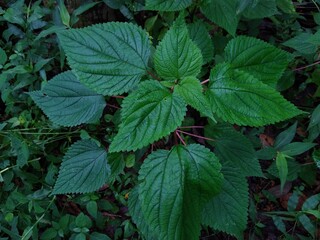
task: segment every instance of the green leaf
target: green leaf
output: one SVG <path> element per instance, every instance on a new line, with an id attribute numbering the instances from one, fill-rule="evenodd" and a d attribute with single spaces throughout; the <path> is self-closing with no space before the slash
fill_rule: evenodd
<path id="1" fill-rule="evenodd" d="M 312 113 L 309 124 L 308 129 L 308 130 L 315 126 L 320 124 L 320 103 L 314 110 Z"/>
<path id="2" fill-rule="evenodd" d="M 104 108 L 106 104 L 103 96 L 94 92 L 79 82 L 76 76 L 70 71 L 68 71 L 56 76 L 45 85 L 41 91 L 28 92 L 30 96 L 49 118 L 54 123 L 64 126 L 75 126 L 84 123 L 90 123 L 98 121 L 102 114 Z"/>
<path id="3" fill-rule="evenodd" d="M 76 217 L 75 222 L 76 226 L 80 228 L 84 228 L 85 227 L 90 228 L 92 226 L 92 222 L 90 218 L 82 212 Z"/>
<path id="4" fill-rule="evenodd" d="M 300 53 L 300 54 L 305 55 L 310 55 L 316 53 L 318 46 L 311 42 L 313 37 L 314 36 L 310 33 L 301 33 L 283 43 L 281 43 L 285 46 L 292 48 Z"/>
<path id="5" fill-rule="evenodd" d="M 282 50 L 275 47 L 270 44 L 258 39 L 251 37 L 244 36 L 240 36 L 235 38 L 230 41 L 225 49 L 226 59 L 231 64 L 232 68 L 244 71 L 251 74 L 259 80 L 267 84 L 275 87 L 278 80 L 279 80 L 288 64 L 292 60 L 292 56 L 288 53 Z"/>
<path id="6" fill-rule="evenodd" d="M 203 62 L 204 64 L 209 62 L 213 59 L 214 49 L 213 42 L 209 33 L 204 23 L 200 21 L 196 22 L 188 25 L 189 35 L 192 40 L 198 47 L 201 51 L 203 58 Z"/>
<path id="7" fill-rule="evenodd" d="M 263 176 L 259 162 L 257 158 L 255 150 L 252 144 L 249 139 L 239 132 L 238 132 L 231 126 L 224 124 L 220 124 L 216 125 L 210 125 L 206 126 L 205 131 L 205 136 L 215 140 L 207 142 L 215 147 L 215 151 L 223 166 L 229 166 L 236 167 L 245 176 Z"/>
<path id="8" fill-rule="evenodd" d="M 267 124 L 271 124 L 291 118 L 302 113 L 303 113 L 292 104 L 283 98 L 277 91 L 265 84 L 259 81 L 249 74 L 245 72 L 237 70 L 232 70 L 228 64 L 219 64 L 211 71 L 209 88 L 206 94 L 213 110 L 223 120 L 233 124 L 255 126 L 262 126 Z"/>
<path id="9" fill-rule="evenodd" d="M 210 118 L 214 121 L 216 121 L 213 113 L 208 102 L 203 93 L 203 89 L 201 84 L 199 80 L 197 78 L 193 77 L 185 77 L 173 90 L 183 98 L 185 102 L 197 110 L 202 114 Z"/>
<path id="10" fill-rule="evenodd" d="M 292 126 L 287 129 L 279 134 L 276 138 L 274 144 L 274 148 L 279 149 L 280 149 L 284 146 L 290 143 L 293 139 L 296 133 L 297 123 L 296 121 Z"/>
<path id="11" fill-rule="evenodd" d="M 130 192 L 129 196 L 128 203 L 129 212 L 131 216 L 133 221 L 137 226 L 139 230 L 145 238 L 145 239 L 152 240 L 156 240 L 158 236 L 156 235 L 157 233 L 151 231 L 149 226 L 146 222 L 141 206 L 141 202 L 139 198 L 139 192 L 138 187 L 136 187 Z"/>
<path id="12" fill-rule="evenodd" d="M 312 237 L 312 239 L 315 239 L 315 234 L 317 229 L 316 228 L 312 221 L 304 214 L 302 216 L 301 214 L 298 218 L 299 221 L 302 225 L 308 232 Z"/>
<path id="13" fill-rule="evenodd" d="M 104 234 L 96 232 L 94 232 L 90 234 L 90 240 L 102 240 L 100 239 L 107 240 L 112 240 L 111 238 Z"/>
<path id="14" fill-rule="evenodd" d="M 167 1 L 159 0 L 146 0 L 146 10 L 168 11 L 178 11 L 183 9 L 191 5 L 192 1 L 193 0 L 165 0 Z"/>
<path id="15" fill-rule="evenodd" d="M 86 204 L 86 208 L 88 212 L 93 218 L 97 218 L 98 211 L 98 207 L 96 201 L 90 201 Z"/>
<path id="16" fill-rule="evenodd" d="M 277 228 L 280 231 L 285 234 L 287 233 L 285 224 L 284 223 L 281 217 L 279 216 L 272 216 L 272 219 L 274 224 Z"/>
<path id="17" fill-rule="evenodd" d="M 0 49 L 0 65 L 4 65 L 6 63 L 7 59 L 7 55 L 5 51 L 1 48 Z"/>
<path id="18" fill-rule="evenodd" d="M 112 183 L 120 173 L 122 173 L 125 167 L 125 164 L 124 153 L 109 153 L 107 157 L 111 170 L 111 174 L 108 180 L 108 183 Z"/>
<path id="19" fill-rule="evenodd" d="M 312 157 L 318 169 L 320 169 L 320 149 L 316 150 L 315 150 L 312 155 Z"/>
<path id="20" fill-rule="evenodd" d="M 293 181 L 297 179 L 302 169 L 301 166 L 302 165 L 294 160 L 295 159 L 288 158 L 287 161 L 288 175 L 287 173 L 286 181 Z M 274 161 L 267 170 L 268 173 L 278 178 L 280 178 L 279 170 L 278 169 L 276 163 L 276 161 Z M 275 157 L 276 158 L 277 154 Z"/>
<path id="21" fill-rule="evenodd" d="M 105 95 L 114 95 L 126 92 L 136 86 L 140 79 L 146 72 L 148 62 L 150 54 L 150 41 L 146 32 L 139 27 L 130 23 L 110 22 L 108 23 L 95 25 L 81 29 L 74 29 L 60 32 L 58 35 L 63 48 L 68 58 L 68 62 L 72 68 L 79 77 L 80 81 L 99 93 Z"/>
<path id="22" fill-rule="evenodd" d="M 299 155 L 307 151 L 317 145 L 318 144 L 306 142 L 293 142 L 281 148 L 280 151 L 284 154 L 288 156 L 294 156 Z"/>
<path id="23" fill-rule="evenodd" d="M 256 152 L 257 156 L 258 159 L 265 160 L 270 160 L 276 157 L 277 152 L 275 148 L 271 147 L 266 147 L 261 149 Z"/>
<path id="24" fill-rule="evenodd" d="M 173 25 L 165 35 L 163 39 L 157 47 L 154 57 L 154 62 L 155 68 L 160 77 L 168 80 L 172 80 L 181 79 L 188 76 L 192 76 L 196 77 L 200 73 L 201 67 L 203 62 L 201 52 L 195 43 L 190 39 L 187 28 L 182 15 L 180 15 Z"/>
<path id="25" fill-rule="evenodd" d="M 287 178 L 288 172 L 288 166 L 287 162 L 286 155 L 280 152 L 278 152 L 276 159 L 276 164 L 279 174 L 279 176 L 281 184 L 281 193 L 283 190 L 283 188 Z"/>
<path id="26" fill-rule="evenodd" d="M 251 0 L 252 3 L 248 5 L 248 7 L 244 10 L 242 14 L 247 18 L 250 19 L 261 19 L 266 17 L 270 17 L 274 15 L 278 12 L 277 9 L 277 7 L 276 0 Z M 242 0 L 238 0 L 240 1 Z"/>
<path id="27" fill-rule="evenodd" d="M 309 210 L 316 209 L 316 208 L 320 203 L 320 194 L 316 194 L 310 197 L 303 203 L 302 208 L 303 211 L 307 211 Z"/>
<path id="28" fill-rule="evenodd" d="M 219 1 L 216 0 L 212 1 L 206 1 L 201 7 L 201 12 L 210 20 L 219 26 L 225 29 L 229 33 L 234 36 L 236 32 L 237 27 L 239 20 L 237 13 L 238 0 L 229 0 Z"/>
<path id="29" fill-rule="evenodd" d="M 107 162 L 107 154 L 105 150 L 97 145 L 95 141 L 91 140 L 80 140 L 72 145 L 68 150 L 63 159 L 60 169 L 58 178 L 53 190 L 53 194 L 81 193 L 85 193 L 92 192 L 100 188 L 107 180 L 110 173 L 110 168 Z"/>
<path id="30" fill-rule="evenodd" d="M 70 25 L 70 15 L 64 3 L 65 2 L 61 0 L 57 2 L 59 2 L 59 9 L 61 20 L 64 25 L 69 27 Z"/>
<path id="31" fill-rule="evenodd" d="M 139 193 L 142 211 L 151 231 L 159 234 L 158 239 L 174 240 L 185 239 L 199 239 L 200 231 L 201 212 L 205 203 L 220 191 L 222 180 L 222 176 L 220 172 L 220 164 L 214 154 L 201 145 L 194 144 L 185 147 L 181 146 L 174 147 L 171 151 L 163 150 L 159 150 L 150 154 L 141 167 L 139 178 L 140 182 Z"/>
<path id="32" fill-rule="evenodd" d="M 277 5 L 283 12 L 288 14 L 292 14 L 296 13 L 294 3 L 293 4 L 292 0 L 276 0 Z"/>
<path id="33" fill-rule="evenodd" d="M 249 204 L 248 185 L 246 179 L 239 169 L 232 167 L 224 167 L 223 165 L 222 171 L 224 178 L 222 189 L 219 195 L 212 198 L 206 205 L 202 213 L 202 224 L 207 225 L 217 230 L 222 231 L 235 236 L 239 239 L 243 239 L 243 233 L 246 228 L 247 223 L 248 211 Z"/>
<path id="34" fill-rule="evenodd" d="M 14 134 L 10 135 L 11 143 L 12 148 L 17 156 L 17 165 L 20 167 L 22 167 L 28 163 L 29 158 L 30 154 L 28 145 L 26 141 L 22 138 L 16 135 L 12 135 Z"/>
<path id="35" fill-rule="evenodd" d="M 55 239 L 58 233 L 56 229 L 52 228 L 50 228 L 46 229 L 41 235 L 41 238 L 39 239 L 48 240 Z"/>
<path id="36" fill-rule="evenodd" d="M 118 133 L 113 140 L 109 148 L 109 152 L 129 151 L 141 148 L 167 135 L 176 129 L 181 124 L 186 112 L 186 103 L 174 92 L 172 93 L 158 82 L 152 80 L 141 83 L 136 91 L 132 92 L 129 96 L 125 98 L 122 104 L 122 122 Z"/>

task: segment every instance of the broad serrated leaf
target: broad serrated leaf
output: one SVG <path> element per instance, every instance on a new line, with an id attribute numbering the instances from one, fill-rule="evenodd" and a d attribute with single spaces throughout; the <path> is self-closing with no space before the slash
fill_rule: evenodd
<path id="1" fill-rule="evenodd" d="M 203 62 L 201 52 L 195 43 L 190 39 L 188 31 L 182 15 L 179 16 L 179 17 L 165 35 L 163 39 L 157 47 L 154 57 L 154 62 L 155 68 L 159 76 L 167 80 L 181 79 L 188 76 L 196 76 L 200 73 L 201 67 Z"/>
<path id="2" fill-rule="evenodd" d="M 222 176 L 220 173 L 220 164 L 214 154 L 201 145 L 194 144 L 187 146 L 176 146 L 171 151 L 159 150 L 150 154 L 143 164 L 140 170 L 139 180 L 141 181 L 139 188 L 139 197 L 142 211 L 151 231 L 159 234 L 158 239 L 168 240 L 199 239 L 200 231 L 201 212 L 204 205 L 208 200 L 220 191 L 222 180 Z"/>
<path id="3" fill-rule="evenodd" d="M 230 64 L 219 64 L 211 71 L 209 88 L 206 94 L 214 112 L 223 120 L 233 124 L 253 126 L 261 126 L 285 120 L 300 114 L 303 113 L 292 104 L 286 100 L 275 90 L 271 87 L 261 82 L 246 72 L 231 69 Z"/>
<path id="4" fill-rule="evenodd" d="M 297 35 L 283 43 L 281 43 L 285 46 L 292 48 L 300 53 L 300 54 L 305 55 L 309 55 L 314 54 L 317 52 L 318 46 L 316 45 L 312 42 L 313 34 L 305 32 Z"/>
<path id="5" fill-rule="evenodd" d="M 68 62 L 79 77 L 80 81 L 99 93 L 105 95 L 114 95 L 129 91 L 132 87 L 136 86 L 142 76 L 146 73 L 147 65 L 150 54 L 150 41 L 147 33 L 139 27 L 130 23 L 111 22 L 102 24 L 95 25 L 81 29 L 75 29 L 63 31 L 58 34 L 61 44 L 68 58 Z"/>
<path id="6" fill-rule="evenodd" d="M 248 186 L 247 181 L 245 177 L 238 168 L 230 167 L 224 167 L 223 165 L 222 171 L 224 179 L 221 192 L 216 196 L 211 199 L 206 205 L 202 213 L 202 224 L 209 226 L 217 230 L 222 231 L 235 236 L 239 239 L 243 239 L 243 233 L 246 228 L 247 223 L 249 200 Z"/>
<path id="7" fill-rule="evenodd" d="M 109 164 L 111 169 L 111 173 L 109 179 L 108 178 L 108 183 L 112 184 L 118 176 L 120 174 L 124 171 L 125 165 L 124 153 L 111 153 L 107 155 L 108 163 Z"/>
<path id="8" fill-rule="evenodd" d="M 277 5 L 279 9 L 280 9 L 285 13 L 290 14 L 294 14 L 296 13 L 295 6 L 292 0 L 276 0 Z"/>
<path id="9" fill-rule="evenodd" d="M 81 193 L 85 193 L 92 192 L 100 188 L 104 184 L 105 184 L 110 174 L 110 168 L 107 162 L 107 153 L 104 148 L 97 146 L 96 142 L 92 140 L 80 140 L 72 145 L 68 150 L 64 157 L 60 168 L 59 175 L 53 190 L 53 194 Z"/>
<path id="10" fill-rule="evenodd" d="M 212 60 L 214 52 L 214 49 L 213 42 L 209 33 L 204 23 L 200 21 L 196 22 L 188 25 L 188 28 L 190 37 L 199 48 L 201 51 L 203 58 L 203 63 L 207 63 Z"/>
<path id="11" fill-rule="evenodd" d="M 28 92 L 29 94 L 35 102 L 49 118 L 53 122 L 62 126 L 75 126 L 84 123 L 90 123 L 98 121 L 102 114 L 104 108 L 106 104 L 103 96 L 91 90 L 82 84 L 72 72 L 68 71 L 56 76 L 45 85 L 41 91 Z"/>
<path id="12" fill-rule="evenodd" d="M 137 226 L 139 230 L 145 238 L 145 239 L 150 240 L 154 240 L 158 239 L 157 234 L 156 232 L 151 232 L 150 228 L 146 222 L 141 206 L 141 202 L 139 198 L 139 193 L 138 186 L 137 186 L 130 192 L 128 202 L 128 209 L 133 221 Z"/>
<path id="13" fill-rule="evenodd" d="M 186 112 L 186 104 L 176 93 L 172 93 L 158 82 L 152 80 L 141 83 L 136 91 L 132 92 L 129 96 L 125 98 L 122 104 L 122 122 L 118 133 L 113 140 L 109 148 L 109 152 L 129 151 L 141 148 L 167 135 L 176 129 L 181 124 Z"/>
<path id="14" fill-rule="evenodd" d="M 251 37 L 244 36 L 240 36 L 235 38 L 230 41 L 225 49 L 226 59 L 231 64 L 232 68 L 244 71 L 249 73 L 259 80 L 271 86 L 275 87 L 277 82 L 282 75 L 289 62 L 292 60 L 292 56 L 288 53 L 282 50 L 275 47 L 270 44 L 258 39 Z"/>
<path id="15" fill-rule="evenodd" d="M 249 19 L 261 19 L 266 17 L 270 17 L 274 15 L 278 12 L 277 9 L 277 7 L 276 0 L 251 0 L 251 2 L 243 12 L 242 11 L 243 16 L 244 16 Z M 241 1 L 243 0 L 239 0 L 239 2 Z"/>
<path id="16" fill-rule="evenodd" d="M 178 94 L 183 98 L 185 102 L 197 110 L 202 114 L 210 118 L 214 121 L 216 121 L 214 117 L 214 115 L 208 102 L 203 93 L 203 89 L 201 84 L 199 80 L 197 78 L 193 77 L 186 77 L 177 85 L 175 86 L 174 91 Z"/>
<path id="17" fill-rule="evenodd" d="M 201 7 L 201 12 L 210 20 L 215 23 L 219 26 L 223 28 L 229 33 L 234 36 L 236 32 L 237 26 L 239 21 L 239 17 L 237 16 L 237 12 L 238 0 L 224 0 L 222 1 L 218 0 L 215 0 L 211 1 L 206 1 Z"/>
<path id="18" fill-rule="evenodd" d="M 215 147 L 215 152 L 219 158 L 223 166 L 230 166 L 238 168 L 244 176 L 263 176 L 259 162 L 257 158 L 255 150 L 252 144 L 249 139 L 239 132 L 236 131 L 232 126 L 225 124 L 220 124 L 216 125 L 210 125 L 206 126 L 205 131 L 205 136 L 215 140 L 207 142 Z"/>
<path id="19" fill-rule="evenodd" d="M 160 0 L 146 0 L 146 10 L 168 11 L 178 11 L 183 9 L 191 5 L 192 4 L 192 0 L 164 0 L 166 1 Z"/>

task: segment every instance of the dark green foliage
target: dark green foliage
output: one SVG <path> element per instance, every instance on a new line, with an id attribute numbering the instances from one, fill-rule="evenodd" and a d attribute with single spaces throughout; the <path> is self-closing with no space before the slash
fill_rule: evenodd
<path id="1" fill-rule="evenodd" d="M 319 1 L 263 0 L 205 0 L 87 1 L 19 1 L 0 2 L 0 93 L 0 180 L 1 188 L 0 239 L 105 239 L 196 240 L 202 238 L 224 239 L 232 236 L 238 239 L 308 238 L 317 239 L 317 227 L 319 223 L 319 194 L 314 191 L 319 172 L 320 90 L 318 59 L 320 15 Z M 91 14 L 102 18 L 87 19 Z"/>

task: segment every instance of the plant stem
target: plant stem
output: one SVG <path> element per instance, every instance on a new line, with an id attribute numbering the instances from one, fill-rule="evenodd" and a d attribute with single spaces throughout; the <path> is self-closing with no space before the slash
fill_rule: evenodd
<path id="1" fill-rule="evenodd" d="M 148 74 L 153 78 L 157 80 L 160 80 L 160 78 L 158 77 L 150 71 L 147 71 Z"/>
<path id="2" fill-rule="evenodd" d="M 300 67 L 293 70 L 293 71 L 297 71 L 305 69 L 309 67 L 314 66 L 320 63 L 320 61 L 317 61 L 313 63 L 306 66 Z"/>
<path id="3" fill-rule="evenodd" d="M 184 146 L 186 146 L 186 143 L 185 142 L 178 132 L 178 130 L 175 131 L 175 132 L 177 136 Z"/>
<path id="4" fill-rule="evenodd" d="M 7 172 L 6 171 L 18 166 L 19 165 L 15 165 L 8 167 L 0 171 L 0 174 L 5 173 L 3 172 Z M 27 162 L 27 163 L 36 162 L 34 161 L 38 161 L 42 158 L 35 158 L 37 159 L 33 159 Z"/>
<path id="5" fill-rule="evenodd" d="M 201 84 L 205 84 L 205 83 L 209 82 L 209 79 L 207 79 L 203 81 L 202 80 Z"/>
<path id="6" fill-rule="evenodd" d="M 190 128 L 199 128 L 203 129 L 205 127 L 203 126 L 183 126 L 178 128 L 181 128 L 179 129 Z"/>
<path id="7" fill-rule="evenodd" d="M 208 138 L 194 134 L 179 130 L 175 130 L 178 132 L 188 135 L 202 139 L 210 141 L 216 141 L 214 139 Z"/>
<path id="8" fill-rule="evenodd" d="M 120 108 L 114 105 L 107 103 L 107 107 L 108 106 L 112 107 L 116 109 L 120 109 Z"/>
<path id="9" fill-rule="evenodd" d="M 126 97 L 123 96 L 112 96 L 110 97 L 117 98 L 121 98 L 122 99 Z"/>
<path id="10" fill-rule="evenodd" d="M 57 196 L 54 196 L 49 203 L 45 211 L 30 228 L 22 237 L 21 240 L 26 240 L 30 238 L 28 236 L 33 229 L 44 217 L 46 213 L 49 209 L 53 203 L 56 197 Z"/>

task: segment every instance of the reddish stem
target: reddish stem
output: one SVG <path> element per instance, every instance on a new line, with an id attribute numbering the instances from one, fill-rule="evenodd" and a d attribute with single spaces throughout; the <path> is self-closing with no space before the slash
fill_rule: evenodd
<path id="1" fill-rule="evenodd" d="M 178 127 L 182 129 L 185 128 L 204 128 L 204 126 L 181 126 L 183 127 Z"/>
<path id="2" fill-rule="evenodd" d="M 126 97 L 123 96 L 112 96 L 110 97 L 117 98 L 121 98 L 122 99 Z"/>
<path id="3" fill-rule="evenodd" d="M 204 137 L 194 134 L 189 133 L 184 131 L 179 130 L 175 130 L 181 133 L 195 137 L 206 140 L 211 141 L 216 141 L 213 139 Z"/>
<path id="4" fill-rule="evenodd" d="M 184 146 L 186 146 L 186 144 L 184 140 L 182 138 L 178 132 L 178 130 L 176 131 L 175 132 L 177 136 Z"/>
<path id="5" fill-rule="evenodd" d="M 108 106 L 112 107 L 116 109 L 120 109 L 120 108 L 114 105 L 107 103 L 107 107 Z"/>
<path id="6" fill-rule="evenodd" d="M 148 74 L 152 77 L 157 80 L 159 80 L 161 79 L 152 73 L 153 72 L 147 71 Z"/>
<path id="7" fill-rule="evenodd" d="M 203 81 L 202 80 L 201 84 L 205 84 L 205 83 L 209 82 L 209 79 L 207 79 Z"/>
<path id="8" fill-rule="evenodd" d="M 309 65 L 297 68 L 292 71 L 297 71 L 305 69 L 309 67 L 314 66 L 320 63 L 320 61 L 317 61 Z"/>

